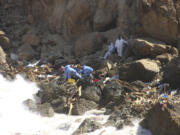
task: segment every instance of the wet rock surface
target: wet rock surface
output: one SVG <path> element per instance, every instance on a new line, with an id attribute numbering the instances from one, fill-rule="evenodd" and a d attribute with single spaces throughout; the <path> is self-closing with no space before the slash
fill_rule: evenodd
<path id="1" fill-rule="evenodd" d="M 153 134 L 154 135 L 167 135 L 171 134 L 176 135 L 180 134 L 180 127 L 179 110 L 179 104 L 169 105 L 168 103 L 167 105 L 161 104 L 155 104 L 152 108 L 152 109 L 148 111 L 147 116 L 146 114 L 145 118 L 141 123 L 142 126 L 146 128 L 151 130 Z"/>
<path id="2" fill-rule="evenodd" d="M 77 135 L 85 133 L 89 133 L 101 128 L 103 126 L 101 124 L 90 119 L 85 119 L 79 127 L 78 130 L 76 130 L 73 134 L 73 135 Z"/>
<path id="3" fill-rule="evenodd" d="M 96 109 L 98 108 L 98 104 L 97 104 L 94 102 L 90 100 L 88 100 L 81 98 L 83 99 L 79 99 L 79 100 L 74 106 L 72 110 L 72 114 L 75 115 L 81 115 L 85 113 L 85 112 L 89 110 Z"/>

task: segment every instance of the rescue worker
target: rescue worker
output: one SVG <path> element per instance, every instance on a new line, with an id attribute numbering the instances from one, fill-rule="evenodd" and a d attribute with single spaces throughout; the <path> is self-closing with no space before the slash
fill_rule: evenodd
<path id="1" fill-rule="evenodd" d="M 62 65 L 59 71 L 62 75 L 63 72 L 65 76 L 65 80 L 72 79 L 70 78 L 74 78 L 77 79 L 75 78 L 81 79 L 81 75 L 74 69 L 74 65 L 68 65 L 64 67 L 64 65 L 63 67 Z"/>
<path id="2" fill-rule="evenodd" d="M 80 74 L 82 74 L 83 70 L 82 71 L 82 66 L 80 64 L 76 64 L 78 65 L 74 66 L 74 69 Z"/>
<path id="3" fill-rule="evenodd" d="M 122 57 L 123 53 L 124 43 L 126 43 L 128 42 L 123 39 L 123 38 L 119 36 L 115 43 L 115 47 L 117 51 L 118 55 L 118 56 Z"/>
<path id="4" fill-rule="evenodd" d="M 115 50 L 115 46 L 111 41 L 111 43 L 108 47 L 108 51 L 105 53 L 104 58 L 105 59 L 107 59 Z"/>
<path id="5" fill-rule="evenodd" d="M 77 65 L 80 70 L 79 69 L 80 74 L 81 72 L 86 79 L 88 77 L 93 78 L 92 71 L 93 73 L 93 68 L 92 68 L 89 66 L 83 65 L 82 67 L 81 65 Z"/>

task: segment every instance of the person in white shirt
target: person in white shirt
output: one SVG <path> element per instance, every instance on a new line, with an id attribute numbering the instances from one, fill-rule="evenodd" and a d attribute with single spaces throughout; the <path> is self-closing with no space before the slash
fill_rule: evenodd
<path id="1" fill-rule="evenodd" d="M 118 55 L 118 56 L 122 57 L 123 55 L 124 42 L 125 43 L 127 43 L 127 41 L 126 41 L 121 37 L 120 37 L 116 40 L 115 45 L 115 47 L 117 51 Z"/>

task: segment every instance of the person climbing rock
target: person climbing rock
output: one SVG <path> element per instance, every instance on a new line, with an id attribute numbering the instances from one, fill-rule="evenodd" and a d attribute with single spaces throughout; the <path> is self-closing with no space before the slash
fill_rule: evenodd
<path id="1" fill-rule="evenodd" d="M 105 59 L 107 59 L 114 51 L 115 53 L 115 45 L 111 42 L 109 46 L 108 47 L 108 51 L 105 53 L 104 58 Z"/>

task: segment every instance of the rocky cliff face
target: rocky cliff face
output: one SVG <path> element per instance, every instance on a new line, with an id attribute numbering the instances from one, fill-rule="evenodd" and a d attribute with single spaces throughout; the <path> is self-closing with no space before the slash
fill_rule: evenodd
<path id="1" fill-rule="evenodd" d="M 97 1 L 95 0 L 42 0 L 26 0 L 24 3 L 27 10 L 28 15 L 32 15 L 35 20 L 43 19 L 43 23 L 47 23 L 50 29 L 59 33 L 61 33 L 66 37 L 73 39 L 76 39 L 83 35 L 87 33 L 96 32 L 108 31 L 114 28 L 119 28 L 123 31 L 131 34 L 135 33 L 140 34 L 146 34 L 157 39 L 165 41 L 169 43 L 176 43 L 180 33 L 180 24 L 179 26 L 180 18 L 180 1 L 176 0 L 161 0 L 157 1 L 153 0 L 112 0 L 114 1 L 102 0 Z"/>

